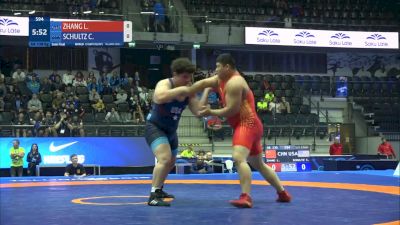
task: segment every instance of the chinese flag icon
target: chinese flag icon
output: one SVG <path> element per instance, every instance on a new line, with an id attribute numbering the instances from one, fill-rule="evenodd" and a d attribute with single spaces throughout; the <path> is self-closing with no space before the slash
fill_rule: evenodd
<path id="1" fill-rule="evenodd" d="M 276 157 L 276 150 L 266 150 L 265 155 L 266 158 L 269 159 L 275 159 Z"/>

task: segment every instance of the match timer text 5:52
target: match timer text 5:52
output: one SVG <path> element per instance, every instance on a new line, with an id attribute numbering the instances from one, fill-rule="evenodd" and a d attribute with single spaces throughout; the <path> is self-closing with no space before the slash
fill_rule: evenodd
<path id="1" fill-rule="evenodd" d="M 47 29 L 32 29 L 31 32 L 32 35 L 35 36 L 43 36 L 47 35 L 48 31 Z"/>

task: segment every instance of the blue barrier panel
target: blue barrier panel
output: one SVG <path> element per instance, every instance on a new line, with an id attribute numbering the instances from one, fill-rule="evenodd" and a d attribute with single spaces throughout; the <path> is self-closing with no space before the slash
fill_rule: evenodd
<path id="1" fill-rule="evenodd" d="M 70 137 L 64 138 L 61 137 L 57 138 L 19 138 L 20 144 L 25 150 L 24 163 L 24 167 L 27 167 L 26 157 L 33 143 L 37 143 L 42 157 L 42 161 L 41 165 L 64 165 L 70 163 L 69 158 L 70 154 L 77 154 L 80 163 L 89 164 L 96 164 L 105 167 L 125 167 L 130 166 L 135 167 L 150 166 L 154 166 L 155 162 L 154 156 L 143 137 Z M 9 151 L 12 146 L 12 141 L 16 138 L 0 138 L 0 168 L 9 168 L 11 163 Z"/>

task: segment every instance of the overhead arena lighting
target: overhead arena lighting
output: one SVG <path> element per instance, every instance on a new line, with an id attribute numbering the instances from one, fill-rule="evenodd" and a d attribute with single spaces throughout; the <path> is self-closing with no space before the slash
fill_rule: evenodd
<path id="1" fill-rule="evenodd" d="M 86 11 L 84 11 L 83 14 L 89 14 L 93 12 L 90 10 Z"/>
<path id="2" fill-rule="evenodd" d="M 34 14 L 35 14 L 36 11 L 34 10 L 30 11 L 27 13 L 31 15 Z"/>
<path id="3" fill-rule="evenodd" d="M 21 12 L 15 12 L 14 15 L 21 15 Z"/>
<path id="4" fill-rule="evenodd" d="M 140 14 L 145 15 L 153 15 L 156 13 L 152 12 L 146 11 L 148 12 L 144 11 L 141 11 L 143 12 L 140 12 Z"/>
<path id="5" fill-rule="evenodd" d="M 99 14 L 104 14 L 104 11 L 100 11 Z"/>

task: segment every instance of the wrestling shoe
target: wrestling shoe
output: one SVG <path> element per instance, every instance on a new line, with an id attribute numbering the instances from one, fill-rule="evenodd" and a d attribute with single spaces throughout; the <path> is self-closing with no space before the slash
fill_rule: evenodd
<path id="1" fill-rule="evenodd" d="M 236 207 L 241 208 L 252 208 L 253 205 L 251 197 L 246 193 L 242 193 L 239 198 L 240 199 L 235 200 L 231 200 L 230 203 L 231 204 Z"/>
<path id="2" fill-rule="evenodd" d="M 278 202 L 290 202 L 292 197 L 291 196 L 286 190 L 282 190 L 284 191 L 278 192 L 277 191 L 278 197 L 276 200 Z"/>
<path id="3" fill-rule="evenodd" d="M 170 203 L 163 200 L 161 196 L 161 189 L 159 189 L 154 192 L 151 193 L 147 204 L 150 206 L 162 206 L 169 207 L 170 205 Z"/>
<path id="4" fill-rule="evenodd" d="M 175 196 L 171 194 L 169 194 L 161 189 L 159 190 L 161 190 L 160 194 L 161 198 L 175 198 Z"/>

